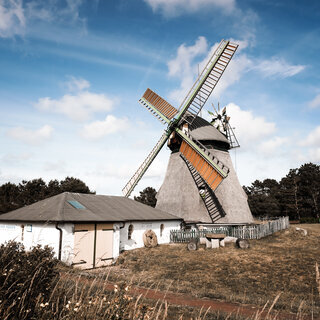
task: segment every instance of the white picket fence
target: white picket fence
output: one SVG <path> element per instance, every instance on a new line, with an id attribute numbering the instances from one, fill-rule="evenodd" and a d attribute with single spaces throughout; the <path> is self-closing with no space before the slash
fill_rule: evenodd
<path id="1" fill-rule="evenodd" d="M 228 236 L 244 239 L 260 239 L 267 236 L 272 234 L 275 232 L 289 228 L 289 217 L 281 217 L 277 219 L 270 221 L 266 221 L 260 224 L 251 225 L 245 226 L 224 226 L 210 227 L 210 229 L 200 230 L 172 230 L 170 234 L 170 240 L 175 243 L 188 242 L 192 239 L 204 237 L 208 233 L 222 233 Z"/>

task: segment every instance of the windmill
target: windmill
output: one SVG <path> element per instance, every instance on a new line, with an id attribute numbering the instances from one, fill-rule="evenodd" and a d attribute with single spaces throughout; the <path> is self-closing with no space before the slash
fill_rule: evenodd
<path id="1" fill-rule="evenodd" d="M 225 136 L 198 115 L 227 67 L 236 50 L 239 45 L 223 39 L 216 50 L 184 99 L 178 110 L 152 90 L 148 88 L 139 102 L 163 123 L 168 126 L 152 150 L 122 190 L 125 196 L 128 197 L 151 164 L 166 142 L 172 151 L 164 183 L 158 193 L 157 207 L 181 217 L 186 221 L 194 222 L 213 223 L 220 220 L 228 215 L 223 205 L 216 195 L 217 189 L 230 173 L 228 166 L 216 155 L 216 151 L 202 143 L 203 135 L 196 135 L 200 128 L 210 126 L 209 132 L 213 130 L 218 142 L 226 149 L 230 146 Z M 229 161 L 223 153 L 221 157 Z M 250 217 L 244 222 L 251 222 Z M 184 179 L 188 180 L 186 185 Z M 187 203 L 183 198 L 188 199 Z"/>

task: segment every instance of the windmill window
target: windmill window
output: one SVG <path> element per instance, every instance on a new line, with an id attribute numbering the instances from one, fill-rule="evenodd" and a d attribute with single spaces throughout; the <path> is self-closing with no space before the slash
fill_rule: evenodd
<path id="1" fill-rule="evenodd" d="M 131 223 L 128 228 L 128 240 L 131 240 L 132 238 L 133 229 L 133 225 Z"/>
<path id="2" fill-rule="evenodd" d="M 162 237 L 164 229 L 164 224 L 161 224 L 160 227 L 160 237 Z"/>
<path id="3" fill-rule="evenodd" d="M 77 201 L 75 200 L 68 200 L 67 202 L 75 208 L 81 210 L 87 209 L 84 207 L 84 206 Z"/>

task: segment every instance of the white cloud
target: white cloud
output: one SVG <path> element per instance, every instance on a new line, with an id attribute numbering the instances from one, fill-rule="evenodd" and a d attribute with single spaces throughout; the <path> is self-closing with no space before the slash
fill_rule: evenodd
<path id="1" fill-rule="evenodd" d="M 67 84 L 65 84 L 68 90 L 68 91 L 73 92 L 81 91 L 90 87 L 90 83 L 86 80 L 82 78 L 78 78 L 71 76 L 70 75 L 70 80 L 65 83 Z"/>
<path id="2" fill-rule="evenodd" d="M 265 77 L 273 77 L 278 76 L 284 78 L 291 77 L 303 71 L 306 67 L 307 66 L 301 65 L 292 65 L 287 62 L 282 58 L 274 57 L 269 60 L 264 60 L 257 63 L 257 64 L 252 68 L 257 70 Z"/>
<path id="3" fill-rule="evenodd" d="M 37 130 L 32 130 L 26 129 L 22 127 L 16 127 L 11 129 L 7 131 L 7 135 L 12 138 L 23 142 L 32 145 L 38 145 L 43 143 L 47 140 L 50 139 L 53 131 L 52 127 L 48 125 L 44 125 L 44 126 Z"/>
<path id="4" fill-rule="evenodd" d="M 22 4 L 22 0 L 0 0 L 0 37 L 4 37 L 4 38 L 23 34 L 26 24 L 26 20 L 23 9 Z"/>
<path id="5" fill-rule="evenodd" d="M 51 171 L 63 174 L 67 173 L 66 166 L 66 164 L 64 160 L 58 160 L 60 161 L 49 162 L 45 162 L 44 166 L 44 170 L 47 171 Z"/>
<path id="6" fill-rule="evenodd" d="M 227 68 L 212 93 L 218 100 L 225 90 L 233 84 L 239 81 L 244 73 L 254 70 L 258 71 L 265 77 L 279 77 L 284 78 L 293 76 L 303 71 L 306 67 L 302 65 L 291 65 L 282 58 L 275 57 L 269 60 L 258 61 L 249 57 L 242 51 L 250 45 L 249 40 L 237 40 L 231 39 L 230 41 L 239 45 L 236 54 L 230 62 Z M 168 97 L 178 104 L 190 90 L 195 80 L 198 73 L 198 65 L 200 73 L 217 48 L 220 43 L 216 43 L 208 49 L 207 41 L 205 37 L 199 37 L 194 45 L 188 46 L 184 44 L 179 46 L 176 57 L 168 62 L 168 75 L 180 79 L 180 87 L 172 91 Z M 320 94 L 312 103 L 313 106 L 320 104 Z M 204 55 L 206 56 L 200 62 L 199 59 Z"/>
<path id="7" fill-rule="evenodd" d="M 276 126 L 274 122 L 268 122 L 265 118 L 261 117 L 255 117 L 251 111 L 243 110 L 237 105 L 233 103 L 231 103 L 226 106 L 227 108 L 227 113 L 231 118 L 230 122 L 232 126 L 236 128 L 235 133 L 239 141 L 240 145 L 245 148 L 253 146 L 260 142 L 264 142 L 264 139 L 273 134 L 276 130 Z M 272 144 L 270 142 L 270 147 Z"/>
<path id="8" fill-rule="evenodd" d="M 318 162 L 319 164 L 320 160 L 320 148 L 314 148 L 310 150 L 309 151 L 309 159 L 306 161 Z"/>
<path id="9" fill-rule="evenodd" d="M 32 154 L 27 152 L 18 154 L 10 153 L 6 154 L 0 159 L 4 162 L 10 164 L 16 164 L 23 163 L 28 160 L 29 160 L 32 158 Z"/>
<path id="10" fill-rule="evenodd" d="M 128 120 L 125 118 L 116 118 L 116 117 L 112 115 L 108 115 L 103 121 L 96 121 L 91 123 L 84 126 L 84 130 L 83 135 L 85 138 L 92 139 L 98 139 L 110 134 L 125 130 L 128 128 L 129 124 Z"/>
<path id="11" fill-rule="evenodd" d="M 63 7 L 58 1 L 48 1 L 36 0 L 25 2 L 22 0 L 0 0 L 0 37 L 6 38 L 18 35 L 23 35 L 26 31 L 27 25 L 30 25 L 30 22 L 39 21 L 43 21 L 46 23 L 55 21 L 57 23 L 64 22 L 62 23 L 74 24 L 79 23 L 85 27 L 86 19 L 80 17 L 79 12 L 81 6 L 83 2 L 82 0 L 66 0 Z"/>
<path id="12" fill-rule="evenodd" d="M 176 57 L 167 63 L 168 66 L 169 76 L 179 78 L 181 81 L 180 87 L 174 90 L 169 94 L 169 98 L 176 102 L 180 102 L 189 91 L 194 83 L 198 73 L 198 64 L 199 66 L 199 72 L 201 72 L 218 47 L 219 43 L 215 43 L 208 51 L 207 39 L 203 37 L 199 37 L 194 45 L 188 47 L 184 44 L 179 46 Z M 213 92 L 216 97 L 218 97 L 231 85 L 239 80 L 244 72 L 249 71 L 253 63 L 245 54 L 241 54 L 235 56 L 230 62 L 227 68 Z M 248 46 L 248 42 L 244 40 L 232 40 L 230 41 L 239 44 L 238 52 L 240 52 Z M 204 55 L 206 56 L 199 62 L 198 58 Z"/>
<path id="13" fill-rule="evenodd" d="M 48 97 L 40 98 L 35 105 L 36 108 L 43 111 L 47 111 L 64 114 L 73 120 L 80 121 L 84 121 L 89 119 L 93 113 L 98 112 L 104 112 L 109 111 L 113 108 L 115 101 L 109 98 L 103 94 L 98 94 L 86 91 L 80 92 L 74 95 L 67 94 L 59 99 L 52 99 Z"/>
<path id="14" fill-rule="evenodd" d="M 194 78 L 197 73 L 197 64 L 193 61 L 197 56 L 205 54 L 207 51 L 207 42 L 206 38 L 200 36 L 196 41 L 194 45 L 190 46 L 186 46 L 185 44 L 180 45 L 177 51 L 177 55 L 174 59 L 170 60 L 167 64 L 168 66 L 169 76 L 180 78 L 181 82 L 180 88 L 175 90 L 170 93 L 169 97 L 176 102 L 180 102 L 184 95 L 189 91 L 192 86 L 195 79 Z"/>
<path id="15" fill-rule="evenodd" d="M 231 14 L 235 10 L 236 6 L 236 0 L 169 0 L 171 1 L 165 0 L 143 0 L 148 4 L 149 4 L 154 12 L 158 11 L 163 15 L 167 17 L 173 17 L 181 15 L 187 13 L 192 13 L 197 12 L 201 10 L 207 10 L 211 8 L 216 9 L 220 9 L 223 13 L 227 14 Z"/>
<path id="16" fill-rule="evenodd" d="M 319 94 L 309 103 L 309 107 L 314 108 L 319 108 L 320 106 L 320 94 Z"/>
<path id="17" fill-rule="evenodd" d="M 300 145 L 303 146 L 320 147 L 320 126 L 317 127 L 307 135 L 306 139 L 300 141 Z"/>
<path id="18" fill-rule="evenodd" d="M 227 68 L 220 79 L 216 87 L 213 92 L 214 95 L 218 97 L 231 85 L 239 80 L 244 72 L 250 70 L 252 63 L 252 61 L 243 53 L 239 55 L 240 52 L 247 48 L 249 44 L 247 40 L 240 40 L 230 39 L 230 42 L 238 44 L 238 48 L 237 49 L 236 54 L 229 63 Z M 205 58 L 199 63 L 199 68 L 201 72 L 218 47 L 220 43 L 215 43 L 210 49 Z"/>
<path id="19" fill-rule="evenodd" d="M 83 3 L 83 0 L 66 0 L 62 2 L 54 1 L 50 1 L 34 0 L 25 4 L 25 13 L 26 17 L 30 20 L 41 20 L 46 22 L 61 22 L 69 24 L 73 24 L 78 23 L 85 25 L 86 19 L 80 17 L 79 12 L 80 8 Z"/>
<path id="20" fill-rule="evenodd" d="M 276 136 L 271 139 L 264 141 L 259 145 L 259 151 L 266 155 L 272 155 L 276 152 L 278 153 L 281 148 L 284 144 L 288 142 L 288 138 L 284 137 L 280 137 Z"/>
<path id="21" fill-rule="evenodd" d="M 188 47 L 184 44 L 180 45 L 177 51 L 177 55 L 175 59 L 168 61 L 169 76 L 178 76 L 183 77 L 182 73 L 190 73 L 191 64 L 192 60 L 197 56 L 201 54 L 205 54 L 207 51 L 207 41 L 205 37 L 199 36 L 194 45 Z"/>
<path id="22" fill-rule="evenodd" d="M 234 57 L 230 62 L 227 68 L 217 84 L 213 92 L 214 97 L 219 98 L 220 98 L 224 91 L 229 87 L 240 80 L 240 79 L 244 73 L 249 71 L 251 67 L 252 63 L 252 61 L 245 54 L 241 54 Z"/>

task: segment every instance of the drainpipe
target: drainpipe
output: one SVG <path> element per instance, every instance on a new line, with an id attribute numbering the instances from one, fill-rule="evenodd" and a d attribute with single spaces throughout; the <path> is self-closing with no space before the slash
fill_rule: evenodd
<path id="1" fill-rule="evenodd" d="M 61 260 L 62 243 L 62 238 L 63 232 L 61 228 L 59 227 L 58 226 L 59 223 L 57 222 L 55 227 L 56 227 L 57 230 L 59 230 L 59 248 L 58 255 L 58 259 Z"/>
<path id="2" fill-rule="evenodd" d="M 120 222 L 122 223 L 118 223 L 120 224 L 119 229 L 120 229 L 124 228 L 125 224 L 124 222 Z M 114 228 L 113 226 L 113 230 L 116 230 L 115 226 Z"/>

